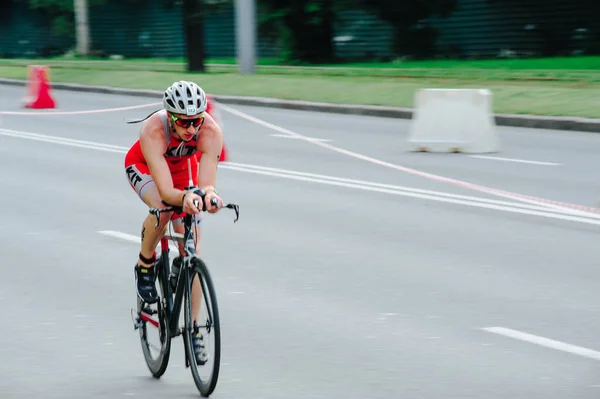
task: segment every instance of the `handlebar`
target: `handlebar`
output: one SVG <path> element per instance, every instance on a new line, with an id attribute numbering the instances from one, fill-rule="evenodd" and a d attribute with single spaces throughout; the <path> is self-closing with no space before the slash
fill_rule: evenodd
<path id="1" fill-rule="evenodd" d="M 168 207 L 164 208 L 150 208 L 148 213 L 155 215 L 157 218 L 157 222 L 156 227 L 158 227 L 160 220 L 160 214 L 164 212 L 183 212 L 183 207 L 169 204 L 164 201 L 161 202 Z M 199 195 L 202 199 L 202 207 L 201 211 L 207 211 L 205 202 L 205 198 L 206 194 L 204 190 L 197 188 L 189 187 L 185 189 L 193 189 L 192 193 Z M 222 206 L 225 208 L 232 209 L 236 212 L 236 218 L 234 219 L 234 223 L 238 222 L 239 216 L 239 205 L 232 203 L 230 203 Z M 217 206 L 218 202 L 216 198 L 214 198 L 210 201 L 213 206 Z M 194 199 L 194 204 L 199 210 L 199 201 Z"/>

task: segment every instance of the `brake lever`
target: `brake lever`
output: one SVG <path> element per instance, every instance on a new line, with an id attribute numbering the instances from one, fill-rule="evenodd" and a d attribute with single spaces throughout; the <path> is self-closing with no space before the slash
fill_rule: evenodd
<path id="1" fill-rule="evenodd" d="M 223 207 L 234 210 L 236 215 L 236 219 L 235 217 L 234 222 L 235 224 L 239 219 L 239 205 L 232 203 L 228 204 L 223 206 Z M 157 228 L 160 221 L 159 219 L 160 217 L 160 210 L 156 210 L 158 211 L 152 211 L 152 213 L 157 215 Z M 216 198 L 212 198 L 210 203 L 214 206 L 218 206 L 218 201 Z M 199 209 L 200 202 L 198 200 L 194 200 L 194 206 Z M 195 193 L 202 194 L 201 196 L 205 195 L 204 194 L 202 190 L 196 190 Z M 207 211 L 206 207 L 203 202 L 202 212 L 203 211 Z"/>
<path id="2" fill-rule="evenodd" d="M 239 217 L 239 205 L 235 204 L 228 204 L 224 206 L 229 209 L 233 209 L 234 210 L 236 214 L 236 218 L 234 219 L 234 223 L 236 223 L 238 221 Z"/>
<path id="3" fill-rule="evenodd" d="M 155 215 L 157 220 L 157 222 L 155 226 L 155 228 L 158 228 L 160 223 L 160 215 L 161 211 L 158 209 L 152 209 L 151 208 L 150 213 Z"/>

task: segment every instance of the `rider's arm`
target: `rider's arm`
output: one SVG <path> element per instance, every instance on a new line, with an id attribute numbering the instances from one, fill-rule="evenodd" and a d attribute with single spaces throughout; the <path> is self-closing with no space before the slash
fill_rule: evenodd
<path id="1" fill-rule="evenodd" d="M 202 129 L 202 137 L 198 144 L 199 144 L 198 150 L 203 154 L 200 158 L 199 165 L 198 186 L 206 191 L 215 190 L 217 168 L 223 145 L 223 136 L 222 131 L 214 119 L 207 113 L 205 124 Z"/>
<path id="2" fill-rule="evenodd" d="M 162 200 L 172 205 L 180 206 L 182 203 L 182 199 L 185 192 L 174 188 L 170 171 L 167 163 L 163 155 L 167 148 L 162 126 L 160 122 L 154 123 L 149 121 L 144 127 L 140 135 L 140 140 L 141 148 L 153 179 L 155 183 Z"/>

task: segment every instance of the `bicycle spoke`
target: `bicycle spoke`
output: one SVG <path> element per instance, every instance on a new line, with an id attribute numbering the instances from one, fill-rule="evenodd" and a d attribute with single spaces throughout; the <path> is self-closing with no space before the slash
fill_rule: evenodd
<path id="1" fill-rule="evenodd" d="M 202 301 L 200 308 L 201 313 L 207 313 L 199 318 L 197 322 L 198 331 L 202 332 L 204 346 L 208 358 L 204 364 L 200 365 L 196 363 L 195 355 L 192 344 L 193 333 L 192 328 L 191 301 L 191 295 L 186 293 L 185 320 L 185 335 L 187 355 L 193 378 L 202 396 L 207 396 L 211 394 L 215 388 L 217 383 L 220 367 L 220 329 L 218 311 L 215 290 L 207 268 L 203 261 L 197 257 L 193 257 L 191 262 L 190 285 L 195 278 L 199 278 L 202 294 L 200 297 Z"/>

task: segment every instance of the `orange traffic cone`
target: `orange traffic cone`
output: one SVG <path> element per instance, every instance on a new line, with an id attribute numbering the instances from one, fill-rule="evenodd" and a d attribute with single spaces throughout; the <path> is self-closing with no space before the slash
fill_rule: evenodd
<path id="1" fill-rule="evenodd" d="M 221 115 L 217 107 L 213 97 L 207 94 L 207 110 L 206 112 L 210 114 L 221 127 L 223 128 L 221 117 Z M 228 151 L 224 142 L 222 150 L 220 155 L 219 162 L 224 162 L 228 160 Z"/>
<path id="2" fill-rule="evenodd" d="M 40 109 L 56 108 L 56 103 L 50 92 L 50 86 L 48 78 L 48 66 L 29 66 L 28 94 L 28 95 L 24 100 L 26 108 Z"/>

